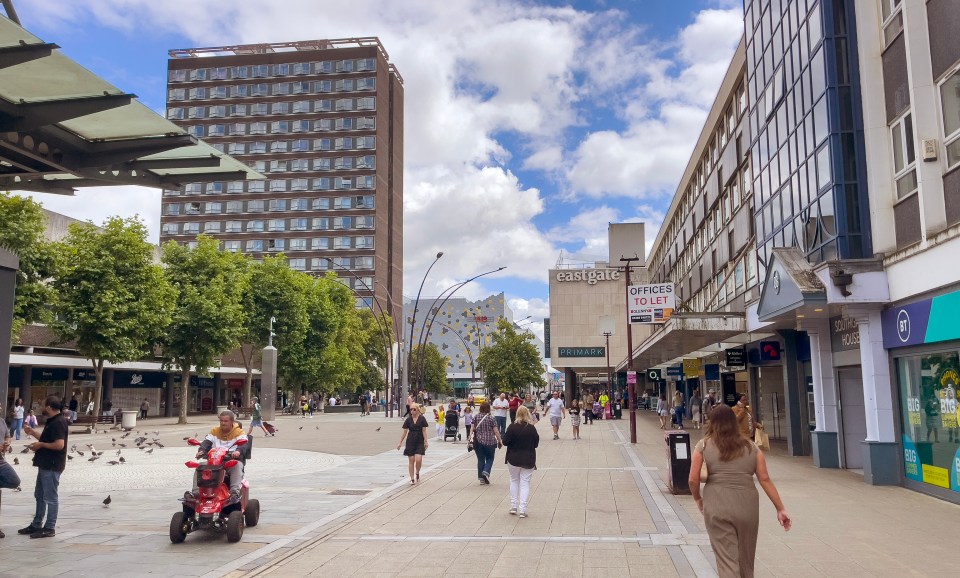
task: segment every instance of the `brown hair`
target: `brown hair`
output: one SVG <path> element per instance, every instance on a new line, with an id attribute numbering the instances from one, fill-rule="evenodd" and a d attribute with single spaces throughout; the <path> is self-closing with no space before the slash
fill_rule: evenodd
<path id="1" fill-rule="evenodd" d="M 739 457 L 750 450 L 751 441 L 745 438 L 740 432 L 735 415 L 731 408 L 725 404 L 720 404 L 712 409 L 709 413 L 709 421 L 705 437 L 709 437 L 717 447 L 722 461 L 727 462 Z"/>
<path id="2" fill-rule="evenodd" d="M 490 412 L 491 406 L 489 402 L 484 402 L 480 404 L 479 409 L 479 413 L 482 414 L 489 414 Z"/>

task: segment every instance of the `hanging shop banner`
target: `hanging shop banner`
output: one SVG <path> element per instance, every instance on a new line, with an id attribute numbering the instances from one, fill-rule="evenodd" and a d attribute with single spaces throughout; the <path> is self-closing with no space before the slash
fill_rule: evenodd
<path id="1" fill-rule="evenodd" d="M 746 357 L 746 353 L 744 348 L 737 348 L 733 349 L 725 349 L 726 361 L 726 366 L 729 368 L 736 368 L 745 367 Z"/>
<path id="2" fill-rule="evenodd" d="M 546 353 L 546 355 L 550 355 L 551 347 L 550 321 L 550 318 L 545 318 L 543 327 L 544 343 L 544 350 Z"/>
<path id="3" fill-rule="evenodd" d="M 705 364 L 704 367 L 704 379 L 707 381 L 718 381 L 720 378 L 720 364 Z"/>
<path id="4" fill-rule="evenodd" d="M 635 371 L 627 371 L 627 383 L 630 384 L 636 384 L 637 382 L 637 372 Z"/>
<path id="5" fill-rule="evenodd" d="M 628 287 L 628 316 L 630 324 L 648 324 L 663 323 L 669 320 L 675 307 L 674 284 L 662 284 L 632 285 Z"/>
<path id="6" fill-rule="evenodd" d="M 683 374 L 688 377 L 696 377 L 700 373 L 701 367 L 701 360 L 698 358 L 693 358 L 689 359 L 683 359 Z"/>
<path id="7" fill-rule="evenodd" d="M 667 369 L 667 377 L 674 377 L 679 378 L 683 376 L 683 365 L 677 365 L 675 366 L 669 366 Z"/>
<path id="8" fill-rule="evenodd" d="M 663 380 L 662 374 L 660 369 L 648 369 L 645 373 L 645 378 L 647 382 L 655 382 Z"/>

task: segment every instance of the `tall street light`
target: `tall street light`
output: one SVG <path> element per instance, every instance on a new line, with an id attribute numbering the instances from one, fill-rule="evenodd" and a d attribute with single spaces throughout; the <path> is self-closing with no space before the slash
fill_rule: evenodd
<path id="1" fill-rule="evenodd" d="M 393 375 L 388 387 L 385 406 L 385 417 L 393 417 L 393 401 L 397 399 L 397 392 L 395 388 L 400 386 L 394 383 L 397 374 L 401 375 L 400 382 L 405 368 L 404 344 L 402 340 L 400 319 L 403 315 L 402 307 L 398 310 L 389 290 L 386 290 L 386 295 L 391 312 L 390 316 L 392 320 L 395 339 L 398 350 L 395 358 L 392 354 L 392 347 L 391 350 L 391 359 L 396 361 L 396 369 L 395 373 L 393 363 L 391 363 L 391 371 Z M 378 280 L 374 279 L 374 284 L 378 284 Z"/>
<path id="2" fill-rule="evenodd" d="M 388 337 L 385 325 L 381 317 L 385 315 L 382 306 L 376 298 L 374 289 L 367 284 L 364 280 L 351 270 L 342 266 L 329 257 L 323 257 L 327 262 L 334 267 L 347 273 L 359 282 L 364 288 L 364 289 L 373 293 L 372 301 L 372 305 L 367 304 L 363 296 L 358 293 L 355 289 L 351 289 L 357 297 L 360 297 L 365 306 L 369 308 L 380 329 L 384 344 L 388 366 L 386 372 L 387 405 L 389 405 L 389 392 L 393 382 L 393 362 L 392 345 L 387 345 Z M 399 343 L 399 336 L 396 335 L 396 322 L 394 322 L 394 337 Z M 380 310 L 380 317 L 374 309 L 373 304 Z M 388 291 L 388 298 L 390 298 Z"/>
<path id="3" fill-rule="evenodd" d="M 630 423 L 631 443 L 637 444 L 636 421 L 636 402 L 635 383 L 631 383 L 628 372 L 628 399 L 630 415 Z M 629 299 L 630 276 L 632 269 L 632 263 L 640 260 L 639 255 L 632 257 L 627 257 L 621 256 L 620 261 L 625 263 L 622 268 L 625 272 L 625 300 L 623 306 L 628 309 Z M 632 329 L 630 321 L 629 309 L 626 312 L 626 320 L 628 357 L 627 372 L 634 371 L 633 347 L 632 338 Z"/>
<path id="4" fill-rule="evenodd" d="M 425 321 L 421 328 L 421 331 L 418 342 L 418 346 L 423 347 L 428 339 L 432 325 L 437 316 L 449 298 L 453 296 L 458 290 L 467 284 L 481 277 L 495 273 L 506 269 L 506 265 L 499 268 L 481 273 L 461 282 L 453 284 L 442 292 L 438 298 L 443 297 L 439 304 L 434 307 L 429 322 L 429 324 Z M 423 365 L 425 356 L 421 354 L 420 365 Z"/>
<path id="5" fill-rule="evenodd" d="M 416 299 L 414 303 L 410 323 L 410 331 L 409 340 L 410 348 L 407 354 L 407 368 L 401 375 L 401 386 L 400 399 L 398 399 L 398 414 L 399 408 L 401 402 L 405 401 L 409 393 L 409 388 L 410 370 L 412 365 L 413 345 L 413 334 L 415 326 L 418 306 L 424 284 L 431 270 L 443 255 L 443 251 L 436 253 L 436 257 L 426 271 L 419 287 Z"/>

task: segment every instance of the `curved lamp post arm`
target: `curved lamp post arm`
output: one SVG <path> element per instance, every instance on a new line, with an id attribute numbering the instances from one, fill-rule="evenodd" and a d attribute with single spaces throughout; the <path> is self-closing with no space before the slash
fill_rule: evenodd
<path id="1" fill-rule="evenodd" d="M 427 277 L 434 266 L 439 260 L 443 256 L 443 252 L 438 252 L 435 259 L 428 268 L 424 275 L 417 293 L 413 308 L 410 325 L 410 347 L 409 356 L 412 357 L 413 351 L 413 336 L 420 297 Z M 408 368 L 408 374 L 409 372 L 409 366 Z"/>
<path id="2" fill-rule="evenodd" d="M 504 270 L 507 266 L 502 266 L 496 269 L 488 271 L 477 275 L 459 283 L 453 285 L 445 290 L 441 294 L 449 292 L 441 301 L 432 314 L 430 320 L 429 327 L 425 321 L 421 330 L 420 340 L 418 345 L 423 345 L 429 337 L 433 322 L 449 298 L 453 296 L 458 290 L 467 284 L 481 277 Z M 417 367 L 419 371 L 423 371 L 424 356 L 421 356 L 420 362 Z M 411 332 L 411 340 L 412 338 L 412 330 Z"/>

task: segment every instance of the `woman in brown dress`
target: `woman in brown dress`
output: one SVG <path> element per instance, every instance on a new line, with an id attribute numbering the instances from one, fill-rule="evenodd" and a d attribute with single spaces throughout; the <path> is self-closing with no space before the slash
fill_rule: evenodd
<path id="1" fill-rule="evenodd" d="M 727 405 L 721 403 L 711 411 L 705 437 L 698 443 L 693 452 L 689 481 L 691 492 L 704 518 L 711 545 L 714 551 L 720 578 L 738 577 L 753 578 L 759 520 L 759 496 L 753 479 L 754 474 L 777 511 L 777 518 L 782 527 L 788 531 L 792 522 L 768 473 L 764 455 L 753 442 L 740 434 L 735 415 Z M 700 496 L 701 467 L 705 462 L 708 476 Z"/>

